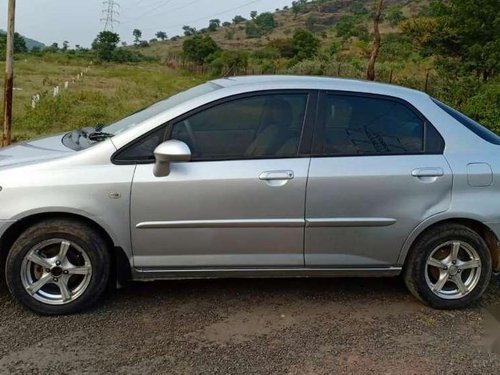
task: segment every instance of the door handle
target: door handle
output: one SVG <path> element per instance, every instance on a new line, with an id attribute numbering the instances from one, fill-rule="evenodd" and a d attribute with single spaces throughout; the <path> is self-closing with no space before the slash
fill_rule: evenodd
<path id="1" fill-rule="evenodd" d="M 440 177 L 444 175 L 444 171 L 442 168 L 438 167 L 428 167 L 424 168 L 418 168 L 413 170 L 411 174 L 414 177 Z"/>
<path id="2" fill-rule="evenodd" d="M 286 171 L 269 171 L 263 172 L 259 175 L 259 179 L 262 180 L 270 181 L 275 180 L 290 180 L 294 178 L 294 174 L 293 171 L 289 170 L 284 170 Z"/>

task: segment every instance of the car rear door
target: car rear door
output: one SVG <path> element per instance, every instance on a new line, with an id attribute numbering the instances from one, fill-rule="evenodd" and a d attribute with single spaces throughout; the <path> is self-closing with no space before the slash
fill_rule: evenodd
<path id="1" fill-rule="evenodd" d="M 426 218 L 448 209 L 451 197 L 452 173 L 443 155 L 444 141 L 431 124 L 409 104 L 394 98 L 366 94 L 322 92 L 319 104 L 320 112 L 317 123 L 307 189 L 305 245 L 305 266 L 374 267 L 395 265 L 404 242 L 413 229 Z"/>
<path id="2" fill-rule="evenodd" d="M 206 106 L 175 120 L 169 125 L 167 138 L 180 140 L 189 145 L 193 155 L 193 161 L 184 163 L 171 163 L 171 172 L 167 177 L 155 178 L 152 163 L 137 166 L 132 188 L 131 207 L 132 238 L 135 267 L 144 270 L 168 270 L 184 268 L 300 267 L 304 267 L 305 194 L 312 136 L 312 124 L 316 106 L 317 92 L 288 90 L 256 93 L 231 98 Z"/>

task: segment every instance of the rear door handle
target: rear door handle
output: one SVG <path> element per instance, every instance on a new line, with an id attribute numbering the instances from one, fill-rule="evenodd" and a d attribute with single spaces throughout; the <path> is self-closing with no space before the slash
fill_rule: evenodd
<path id="1" fill-rule="evenodd" d="M 444 175 L 444 171 L 442 168 L 438 167 L 428 167 L 424 168 L 418 168 L 413 170 L 411 174 L 414 177 L 439 177 Z"/>
<path id="2" fill-rule="evenodd" d="M 263 172 L 259 175 L 259 179 L 262 180 L 270 181 L 275 180 L 290 180 L 294 178 L 294 174 L 293 171 L 289 170 L 284 170 L 286 171 L 269 171 Z"/>

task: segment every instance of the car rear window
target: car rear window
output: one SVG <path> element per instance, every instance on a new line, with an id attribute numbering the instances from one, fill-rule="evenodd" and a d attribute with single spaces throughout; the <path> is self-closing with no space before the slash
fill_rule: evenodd
<path id="1" fill-rule="evenodd" d="M 496 145 L 500 145 L 500 137 L 496 134 L 477 122 L 471 119 L 465 115 L 449 106 L 435 99 L 432 100 L 442 109 L 456 120 L 466 127 L 471 131 L 485 140 L 491 143 Z"/>

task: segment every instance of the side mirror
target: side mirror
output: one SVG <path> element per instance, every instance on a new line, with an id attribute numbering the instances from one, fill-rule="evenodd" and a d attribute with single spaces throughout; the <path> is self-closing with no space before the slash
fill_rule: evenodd
<path id="1" fill-rule="evenodd" d="M 170 171 L 170 162 L 186 162 L 191 160 L 191 152 L 189 146 L 185 143 L 181 141 L 177 140 L 169 140 L 159 145 L 154 151 L 155 163 L 153 172 L 156 177 L 164 177 L 169 175 Z"/>

